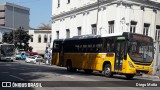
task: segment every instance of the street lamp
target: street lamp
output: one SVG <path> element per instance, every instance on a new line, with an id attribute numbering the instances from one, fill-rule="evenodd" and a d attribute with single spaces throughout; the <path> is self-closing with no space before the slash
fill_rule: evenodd
<path id="1" fill-rule="evenodd" d="M 49 33 L 49 29 L 48 27 L 47 34 L 47 39 L 46 48 L 50 46 L 50 40 Z M 49 20 L 49 26 L 51 26 L 52 20 Z"/>
<path id="2" fill-rule="evenodd" d="M 13 29 L 13 44 L 15 44 L 15 35 L 14 26 L 15 28 L 14 24 L 15 20 L 14 21 L 15 15 L 14 16 L 15 12 L 15 8 L 13 3 L 13 23 L 12 21 Z"/>

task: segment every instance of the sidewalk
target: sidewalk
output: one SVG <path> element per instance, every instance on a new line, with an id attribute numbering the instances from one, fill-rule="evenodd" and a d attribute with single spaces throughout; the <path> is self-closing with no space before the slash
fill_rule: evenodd
<path id="1" fill-rule="evenodd" d="M 154 75 L 142 74 L 143 75 L 138 78 L 140 78 L 148 80 L 156 81 L 160 81 L 160 77 L 158 75 Z"/>

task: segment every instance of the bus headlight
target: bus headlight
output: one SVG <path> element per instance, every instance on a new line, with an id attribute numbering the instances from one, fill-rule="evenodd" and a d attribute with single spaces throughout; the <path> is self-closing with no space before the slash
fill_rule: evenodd
<path id="1" fill-rule="evenodd" d="M 135 68 L 133 65 L 129 60 L 128 63 L 131 68 Z"/>
<path id="2" fill-rule="evenodd" d="M 154 65 L 153 63 L 150 68 L 151 69 L 153 69 Z"/>

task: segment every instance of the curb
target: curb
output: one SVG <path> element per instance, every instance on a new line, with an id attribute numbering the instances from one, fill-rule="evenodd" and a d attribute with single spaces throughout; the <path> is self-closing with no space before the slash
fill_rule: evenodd
<path id="1" fill-rule="evenodd" d="M 142 78 L 152 80 L 160 80 L 160 77 L 156 75 L 150 75 L 142 74 Z"/>

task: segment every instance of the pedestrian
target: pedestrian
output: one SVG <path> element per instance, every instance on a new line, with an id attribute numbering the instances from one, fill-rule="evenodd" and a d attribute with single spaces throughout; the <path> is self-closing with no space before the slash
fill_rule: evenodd
<path id="1" fill-rule="evenodd" d="M 157 68 L 157 73 L 160 80 L 160 64 Z"/>

